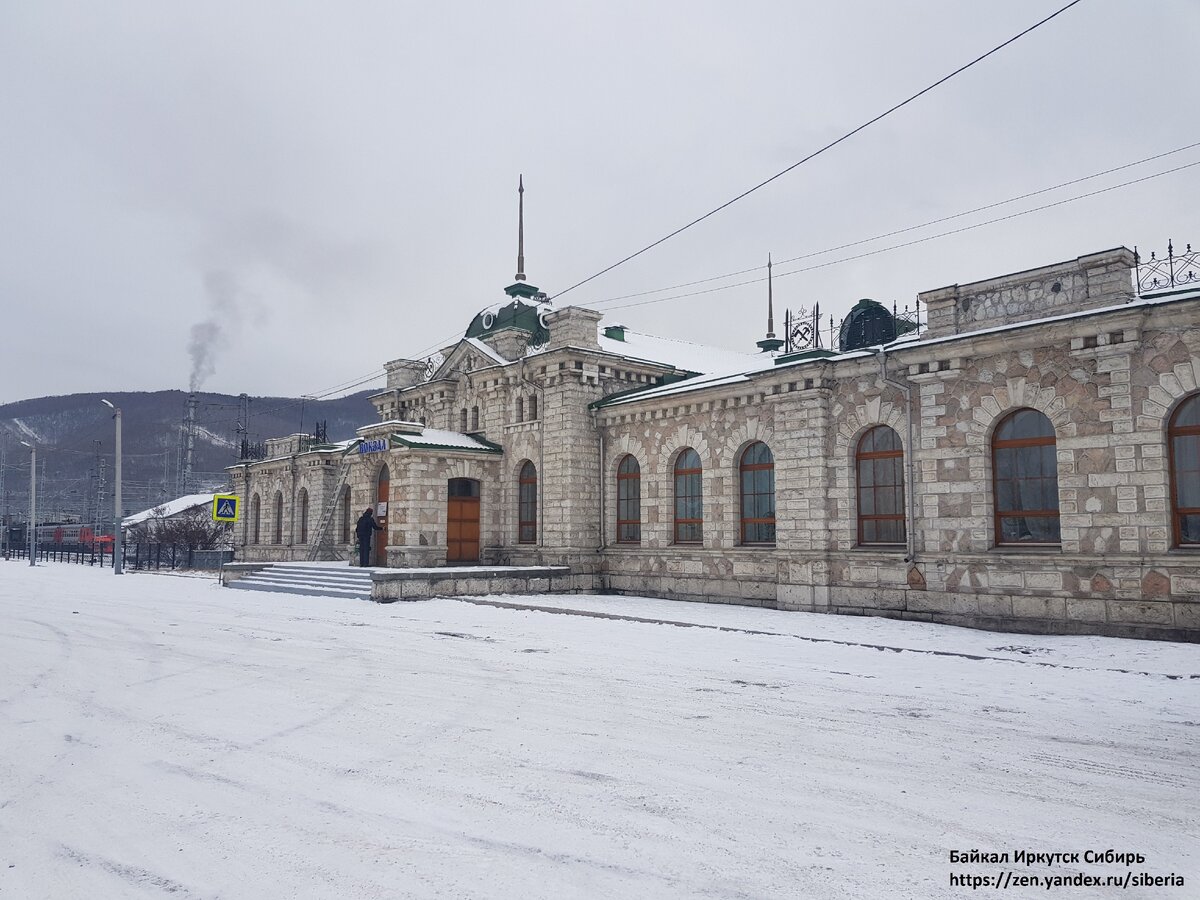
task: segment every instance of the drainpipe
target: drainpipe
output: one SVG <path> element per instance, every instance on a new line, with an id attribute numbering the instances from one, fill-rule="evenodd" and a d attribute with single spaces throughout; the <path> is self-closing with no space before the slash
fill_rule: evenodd
<path id="1" fill-rule="evenodd" d="M 881 382 L 903 392 L 905 396 L 907 434 L 905 454 L 908 484 L 906 494 L 907 500 L 906 520 L 907 518 L 906 537 L 907 549 L 905 563 L 914 563 L 916 558 L 915 541 L 915 456 L 913 407 L 911 385 L 887 378 L 887 359 L 886 350 L 882 345 L 877 352 L 880 369 L 880 378 Z"/>

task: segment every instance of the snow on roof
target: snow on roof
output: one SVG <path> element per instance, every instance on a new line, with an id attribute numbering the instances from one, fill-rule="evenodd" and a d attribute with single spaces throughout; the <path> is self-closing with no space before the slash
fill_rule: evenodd
<path id="1" fill-rule="evenodd" d="M 469 337 L 464 339 L 464 341 L 494 361 L 500 364 L 505 365 L 511 362 L 499 354 L 491 347 L 479 338 Z"/>
<path id="2" fill-rule="evenodd" d="M 1200 299 L 1200 289 L 1155 297 L 1136 298 L 1129 302 L 1098 308 L 985 328 L 973 331 L 927 339 L 922 335 L 918 340 L 908 333 L 885 347 L 890 350 L 910 349 L 930 346 L 1052 323 L 1183 301 Z M 749 357 L 755 364 L 723 373 L 717 372 L 639 391 L 602 401 L 597 405 L 611 406 L 685 393 L 707 388 L 749 381 L 752 376 L 767 371 L 798 366 L 813 362 L 812 358 L 792 360 L 775 365 L 775 358 L 766 354 Z M 838 353 L 818 358 L 824 361 L 834 361 L 872 355 L 884 344 Z M 609 341 L 619 346 L 621 341 Z"/>
<path id="3" fill-rule="evenodd" d="M 127 528 L 135 526 L 157 515 L 164 517 L 170 517 L 197 507 L 210 505 L 213 501 L 215 495 L 211 493 L 188 495 L 169 501 L 147 510 L 125 517 L 122 522 L 123 527 Z"/>
<path id="4" fill-rule="evenodd" d="M 425 427 L 420 434 L 403 433 L 392 435 L 396 440 L 408 446 L 453 448 L 491 452 L 495 452 L 495 446 L 481 441 L 470 435 L 452 431 Z"/>
<path id="5" fill-rule="evenodd" d="M 747 370 L 765 359 L 771 361 L 765 354 L 735 351 L 703 345 L 681 340 L 659 337 L 624 328 L 624 341 L 605 336 L 603 326 L 599 331 L 599 343 L 604 352 L 642 361 L 663 363 L 687 371 L 705 374 L 723 373 L 728 374 Z"/>
<path id="6" fill-rule="evenodd" d="M 1016 330 L 1044 324 L 1084 318 L 1126 310 L 1159 305 L 1188 300 L 1200 299 L 1200 290 L 1179 292 L 1149 297 L 1139 297 L 1123 303 L 1018 322 L 983 328 L 972 331 L 920 340 L 919 346 L 930 346 L 962 339 Z"/>

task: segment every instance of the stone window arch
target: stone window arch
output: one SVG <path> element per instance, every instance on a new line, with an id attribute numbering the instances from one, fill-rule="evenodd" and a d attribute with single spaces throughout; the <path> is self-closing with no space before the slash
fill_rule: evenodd
<path id="1" fill-rule="evenodd" d="M 343 488 L 341 499 L 341 526 L 340 543 L 345 544 L 351 543 L 352 512 L 351 511 L 351 490 L 349 486 Z"/>
<path id="2" fill-rule="evenodd" d="M 877 425 L 864 433 L 857 444 L 855 458 L 857 490 L 857 540 L 860 545 L 889 544 L 904 544 L 906 540 L 904 504 L 903 449 L 899 436 L 894 429 L 886 425 Z"/>
<path id="3" fill-rule="evenodd" d="M 676 457 L 673 469 L 674 499 L 673 521 L 674 525 L 673 541 L 677 544 L 700 544 L 703 539 L 703 495 L 702 480 L 703 472 L 700 458 L 696 450 L 686 446 Z"/>
<path id="4" fill-rule="evenodd" d="M 276 491 L 273 503 L 273 513 L 274 519 L 273 544 L 283 544 L 283 496 L 282 491 Z"/>
<path id="5" fill-rule="evenodd" d="M 299 544 L 308 544 L 309 504 L 309 494 L 307 488 L 301 488 L 298 494 L 297 502 L 298 506 L 297 510 L 298 522 Z"/>
<path id="6" fill-rule="evenodd" d="M 525 409 L 524 399 L 521 395 L 516 398 L 516 414 L 515 419 L 518 423 L 524 421 Z"/>
<path id="7" fill-rule="evenodd" d="M 252 497 L 250 505 L 250 528 L 251 532 L 250 543 L 258 545 L 261 541 L 261 503 L 259 495 L 256 492 Z"/>
<path id="8" fill-rule="evenodd" d="M 1173 539 L 1176 546 L 1200 546 L 1200 394 L 1193 394 L 1182 402 L 1173 413 L 1168 423 L 1168 443 Z"/>
<path id="9" fill-rule="evenodd" d="M 621 460 L 617 470 L 617 543 L 640 543 L 641 539 L 640 529 L 641 521 L 640 467 L 636 458 L 631 454 L 626 454 Z"/>
<path id="10" fill-rule="evenodd" d="M 531 461 L 526 460 L 520 470 L 518 478 L 518 543 L 533 544 L 537 542 L 537 495 L 538 489 L 536 468 Z"/>
<path id="11" fill-rule="evenodd" d="M 747 545 L 775 545 L 776 538 L 774 459 L 769 447 L 761 441 L 755 441 L 744 449 L 739 457 L 740 543 Z"/>
<path id="12" fill-rule="evenodd" d="M 1023 408 L 1011 412 L 1000 421 L 992 437 L 992 458 L 995 544 L 1060 544 L 1060 530 L 1055 427 L 1047 416 L 1035 409 Z"/>
<path id="13" fill-rule="evenodd" d="M 529 420 L 534 421 L 538 420 L 538 398 L 536 393 L 530 395 L 528 407 L 529 407 Z"/>

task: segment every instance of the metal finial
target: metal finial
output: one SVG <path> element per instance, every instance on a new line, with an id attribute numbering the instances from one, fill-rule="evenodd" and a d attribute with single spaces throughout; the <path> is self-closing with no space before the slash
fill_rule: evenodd
<path id="1" fill-rule="evenodd" d="M 773 322 L 773 300 L 772 277 L 772 265 L 771 256 L 769 252 L 768 257 L 768 324 L 766 337 L 770 339 L 775 338 Z"/>
<path id="2" fill-rule="evenodd" d="M 517 272 L 515 276 L 515 281 L 525 281 L 523 243 L 523 175 L 519 175 L 519 209 L 518 242 Z"/>

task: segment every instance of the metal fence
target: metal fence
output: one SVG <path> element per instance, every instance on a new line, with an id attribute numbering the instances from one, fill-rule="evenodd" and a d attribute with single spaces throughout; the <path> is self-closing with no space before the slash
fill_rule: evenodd
<path id="1" fill-rule="evenodd" d="M 233 550 L 197 550 L 181 545 L 157 543 L 135 543 L 123 545 L 122 566 L 125 571 L 152 571 L 197 568 L 219 568 L 221 563 L 233 560 Z M 36 547 L 35 562 L 61 562 L 106 567 L 114 567 L 114 554 L 102 544 L 91 547 L 80 545 L 69 547 Z M 29 559 L 28 549 L 20 545 L 8 548 L 7 559 Z"/>

